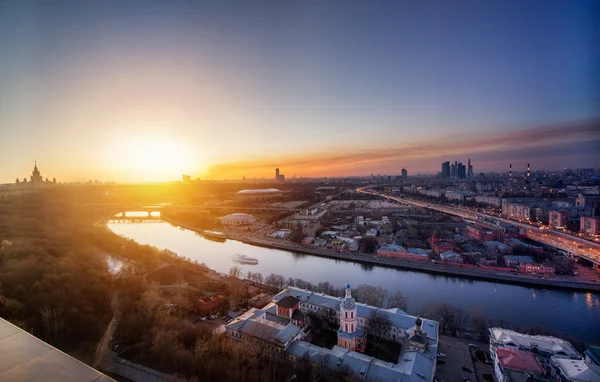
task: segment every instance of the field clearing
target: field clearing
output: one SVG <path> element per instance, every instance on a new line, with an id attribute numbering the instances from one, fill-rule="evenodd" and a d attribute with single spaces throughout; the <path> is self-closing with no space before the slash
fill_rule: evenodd
<path id="1" fill-rule="evenodd" d="M 383 200 L 343 200 L 341 201 L 329 201 L 329 210 L 365 209 L 384 209 L 405 210 L 410 207 Z"/>

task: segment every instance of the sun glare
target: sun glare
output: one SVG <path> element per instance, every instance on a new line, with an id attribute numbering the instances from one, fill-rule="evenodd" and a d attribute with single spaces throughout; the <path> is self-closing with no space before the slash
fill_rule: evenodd
<path id="1" fill-rule="evenodd" d="M 149 136 L 145 136 L 135 139 L 130 139 L 121 142 L 113 153 L 111 160 L 123 171 L 129 173 L 132 178 L 139 177 L 149 181 L 166 181 L 178 179 L 182 174 L 191 171 L 189 154 L 183 144 L 163 137 Z"/>

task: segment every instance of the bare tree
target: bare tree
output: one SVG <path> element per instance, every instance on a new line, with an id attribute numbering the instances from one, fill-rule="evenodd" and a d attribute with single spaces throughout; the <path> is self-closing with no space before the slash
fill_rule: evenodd
<path id="1" fill-rule="evenodd" d="M 452 319 L 449 324 L 449 328 L 452 334 L 455 335 L 460 331 L 465 329 L 466 326 L 469 321 L 469 315 L 463 310 L 459 308 L 453 307 Z"/>
<path id="2" fill-rule="evenodd" d="M 317 289 L 321 292 L 325 294 L 331 295 L 334 293 L 334 289 L 332 285 L 327 281 L 323 282 L 320 282 L 317 287 Z"/>
<path id="3" fill-rule="evenodd" d="M 446 303 L 443 303 L 438 306 L 435 312 L 437 317 L 440 322 L 440 326 L 443 333 L 448 333 L 453 324 L 454 318 L 454 310 L 452 306 Z"/>
<path id="4" fill-rule="evenodd" d="M 408 299 L 401 291 L 397 291 L 391 296 L 390 297 L 388 301 L 388 308 L 399 308 L 404 311 L 407 311 Z"/>
<path id="5" fill-rule="evenodd" d="M 284 289 L 286 282 L 285 278 L 281 275 L 272 273 L 265 279 L 265 284 L 270 286 L 278 290 Z"/>
<path id="6" fill-rule="evenodd" d="M 483 313 L 478 313 L 472 316 L 471 321 L 474 330 L 478 336 L 479 339 L 483 341 L 487 341 L 489 334 L 489 330 L 488 332 L 489 327 L 488 323 Z"/>
<path id="7" fill-rule="evenodd" d="M 234 266 L 230 268 L 229 272 L 229 276 L 232 278 L 239 279 L 241 275 L 241 268 L 238 266 Z"/>
<path id="8" fill-rule="evenodd" d="M 60 310 L 58 313 L 54 308 L 47 307 L 49 306 L 45 306 L 39 309 L 42 321 L 44 333 L 44 337 L 48 343 L 52 344 L 56 344 L 62 333 L 63 329 L 63 323 Z"/>
<path id="9" fill-rule="evenodd" d="M 365 284 L 361 284 L 355 291 L 355 297 L 357 301 L 373 306 L 382 307 L 385 299 L 387 295 L 387 291 L 381 287 L 376 287 L 369 285 Z"/>
<path id="10" fill-rule="evenodd" d="M 374 310 L 370 315 L 367 321 L 366 329 L 367 333 L 371 335 L 374 341 L 374 345 L 377 345 L 381 339 L 387 337 L 391 328 L 392 324 L 388 317 L 383 314 L 378 310 Z"/>

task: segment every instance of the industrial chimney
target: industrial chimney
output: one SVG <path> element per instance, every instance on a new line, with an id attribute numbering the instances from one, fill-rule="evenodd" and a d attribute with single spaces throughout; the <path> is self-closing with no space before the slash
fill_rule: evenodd
<path id="1" fill-rule="evenodd" d="M 527 178 L 530 178 L 530 164 L 527 164 Z"/>
<path id="2" fill-rule="evenodd" d="M 509 164 L 509 179 L 512 180 L 512 164 Z"/>

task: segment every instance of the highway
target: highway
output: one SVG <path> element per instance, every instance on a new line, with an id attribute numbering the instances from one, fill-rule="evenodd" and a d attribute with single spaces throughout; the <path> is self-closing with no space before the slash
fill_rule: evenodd
<path id="1" fill-rule="evenodd" d="M 421 201 L 381 194 L 372 190 L 368 187 L 357 189 L 357 192 L 378 196 L 400 203 L 408 204 L 441 212 L 467 219 L 475 221 L 482 218 L 498 221 L 518 226 L 527 230 L 527 236 L 533 240 L 538 241 L 544 244 L 564 250 L 574 256 L 583 258 L 590 261 L 595 264 L 596 270 L 600 265 L 600 243 L 596 243 L 585 239 L 552 229 L 545 229 L 521 222 L 475 211 L 465 208 L 450 207 L 428 202 Z"/>

